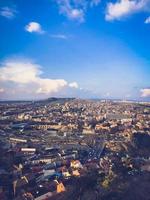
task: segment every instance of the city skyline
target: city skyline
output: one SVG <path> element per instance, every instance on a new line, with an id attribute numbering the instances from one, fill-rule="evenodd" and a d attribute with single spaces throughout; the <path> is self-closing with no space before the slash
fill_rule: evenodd
<path id="1" fill-rule="evenodd" d="M 1 35 L 0 40 L 1 44 L 0 51 L 0 99 L 44 99 L 52 96 L 61 97 L 66 97 L 116 99 L 133 99 L 145 101 L 150 101 L 150 56 L 149 52 L 150 40 L 149 34 L 150 30 L 150 0 L 133 0 L 107 1 L 93 0 L 89 1 L 81 0 L 40 0 L 27 2 L 23 0 L 19 1 L 15 0 L 0 0 L 0 17 Z"/>

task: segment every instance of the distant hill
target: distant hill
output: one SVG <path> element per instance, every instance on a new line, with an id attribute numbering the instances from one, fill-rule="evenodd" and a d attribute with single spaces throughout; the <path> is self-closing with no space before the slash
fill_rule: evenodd
<path id="1" fill-rule="evenodd" d="M 61 98 L 53 97 L 49 97 L 51 98 L 40 100 L 34 102 L 38 103 L 36 102 L 43 103 L 41 102 L 47 103 L 54 102 L 58 102 L 62 103 L 66 101 L 74 100 L 76 98 Z"/>
<path id="2" fill-rule="evenodd" d="M 5 103 L 10 104 L 8 103 L 12 104 L 10 103 L 17 103 L 15 104 L 22 103 L 45 103 L 58 102 L 62 103 L 68 101 L 76 99 L 74 98 L 64 98 L 50 97 L 50 98 L 38 100 L 0 100 L 0 103 Z"/>

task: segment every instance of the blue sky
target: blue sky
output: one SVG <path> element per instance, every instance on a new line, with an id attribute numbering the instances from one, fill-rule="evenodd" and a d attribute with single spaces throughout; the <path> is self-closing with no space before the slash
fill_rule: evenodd
<path id="1" fill-rule="evenodd" d="M 150 0 L 111 0 L 107 1 L 103 0 L 32 0 L 28 1 L 24 0 L 0 0 L 0 83 L 0 99 L 27 99 L 46 98 L 52 96 L 72 96 L 86 98 L 116 98 L 127 99 L 150 100 Z"/>

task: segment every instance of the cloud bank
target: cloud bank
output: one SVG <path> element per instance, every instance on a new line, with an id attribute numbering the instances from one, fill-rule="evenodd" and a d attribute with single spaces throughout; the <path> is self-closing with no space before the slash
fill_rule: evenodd
<path id="1" fill-rule="evenodd" d="M 66 80 L 62 79 L 57 79 L 43 78 L 42 75 L 43 74 L 42 67 L 39 65 L 27 60 L 22 61 L 18 60 L 6 60 L 1 64 L 0 69 L 0 86 L 1 84 L 0 92 L 1 98 L 10 98 L 10 97 L 14 99 L 21 98 L 27 99 L 32 98 L 41 98 L 62 94 L 62 91 L 67 89 L 71 90 L 75 90 L 78 89 L 78 85 L 76 82 L 68 83 Z"/>

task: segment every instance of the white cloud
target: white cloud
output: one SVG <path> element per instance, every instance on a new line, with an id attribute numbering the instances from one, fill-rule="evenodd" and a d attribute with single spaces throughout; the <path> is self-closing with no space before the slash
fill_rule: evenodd
<path id="1" fill-rule="evenodd" d="M 150 22 L 150 15 L 147 19 L 146 17 L 145 24 L 149 24 Z"/>
<path id="2" fill-rule="evenodd" d="M 0 88 L 0 93 L 3 93 L 4 92 L 4 88 Z"/>
<path id="3" fill-rule="evenodd" d="M 68 39 L 68 36 L 64 34 L 51 34 L 50 37 L 52 38 L 61 39 L 65 40 Z"/>
<path id="4" fill-rule="evenodd" d="M 126 93 L 125 98 L 130 98 L 131 96 L 131 94 L 127 94 Z"/>
<path id="5" fill-rule="evenodd" d="M 84 0 L 55 0 L 59 8 L 60 15 L 61 14 L 62 14 L 67 17 L 67 18 L 71 20 L 75 20 L 81 23 L 85 21 L 85 15 L 87 11 L 88 8 L 90 7 L 97 6 L 100 2 L 100 0 L 88 0 L 90 1 Z"/>
<path id="6" fill-rule="evenodd" d="M 146 89 L 142 89 L 140 90 L 141 94 L 141 97 L 150 97 L 150 88 L 144 88 Z"/>
<path id="7" fill-rule="evenodd" d="M 69 18 L 67 19 L 76 20 L 80 22 L 83 22 L 84 20 L 84 9 L 83 5 L 76 3 L 73 5 L 70 0 L 59 0 L 57 1 L 59 8 L 60 14 L 62 14 L 66 16 L 67 17 Z"/>
<path id="8" fill-rule="evenodd" d="M 36 81 L 37 77 L 42 73 L 40 70 L 40 66 L 36 64 L 33 64 L 29 61 L 23 61 L 25 62 L 19 61 L 13 61 L 9 60 L 4 62 L 0 69 L 0 80 L 3 81 L 10 81 L 18 83 L 25 84 L 31 82 Z"/>
<path id="9" fill-rule="evenodd" d="M 7 60 L 1 64 L 0 69 L 0 84 L 2 87 L 0 88 L 0 92 L 4 92 L 5 90 L 6 95 L 11 97 L 14 95 L 20 97 L 28 98 L 31 97 L 44 97 L 53 95 L 57 95 L 63 91 L 61 90 L 69 89 L 78 88 L 78 84 L 76 82 L 68 83 L 66 80 L 62 79 L 57 79 L 43 78 L 42 75 L 43 74 L 41 66 L 27 60 L 22 61 L 18 60 Z"/>
<path id="10" fill-rule="evenodd" d="M 71 9 L 67 14 L 70 19 L 76 20 L 77 19 L 81 22 L 85 21 L 84 20 L 84 11 L 82 9 L 78 9 L 74 8 L 76 9 Z"/>
<path id="11" fill-rule="evenodd" d="M 125 17 L 132 14 L 137 12 L 146 10 L 147 8 L 148 3 L 149 5 L 149 0 L 119 0 L 114 3 L 110 2 L 107 5 L 106 14 L 105 19 L 106 17 L 106 20 L 112 21 L 110 20 L 121 19 L 123 17 Z"/>
<path id="12" fill-rule="evenodd" d="M 57 92 L 61 89 L 67 86 L 68 86 L 68 85 L 67 81 L 66 81 L 62 79 L 58 79 L 54 80 L 50 79 L 45 79 L 39 78 L 37 79 L 39 86 L 39 87 L 36 91 L 36 93 L 40 94 L 44 93 L 42 94 L 49 94 Z"/>
<path id="13" fill-rule="evenodd" d="M 43 31 L 40 24 L 36 22 L 30 22 L 29 24 L 25 26 L 25 30 L 31 33 L 33 32 L 40 33 L 41 34 L 45 32 Z"/>
<path id="14" fill-rule="evenodd" d="M 10 19 L 14 18 L 17 12 L 15 8 L 6 7 L 2 7 L 0 11 L 0 15 L 6 18 Z"/>
<path id="15" fill-rule="evenodd" d="M 100 5 L 98 4 L 102 1 L 100 0 L 92 0 L 91 3 L 92 8 L 94 6 Z"/>
<path id="16" fill-rule="evenodd" d="M 69 84 L 70 87 L 78 89 L 77 88 L 79 87 L 77 83 L 78 82 L 73 82 Z"/>
<path id="17" fill-rule="evenodd" d="M 111 96 L 110 95 L 110 92 L 108 92 L 104 95 L 107 97 Z"/>

